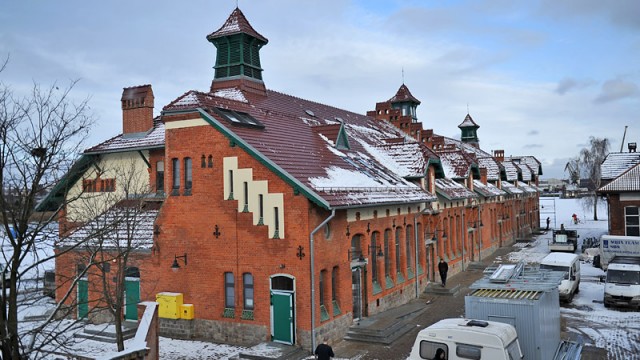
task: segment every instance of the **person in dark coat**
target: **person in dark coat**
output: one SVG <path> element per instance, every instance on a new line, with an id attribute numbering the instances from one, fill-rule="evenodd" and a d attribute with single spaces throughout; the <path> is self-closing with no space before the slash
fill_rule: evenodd
<path id="1" fill-rule="evenodd" d="M 444 359 L 446 360 L 446 355 L 445 351 L 441 348 L 438 348 L 435 354 L 435 355 L 434 359 L 439 360 Z"/>
<path id="2" fill-rule="evenodd" d="M 550 217 L 547 217 L 546 220 L 546 230 L 549 230 L 550 222 Z"/>
<path id="3" fill-rule="evenodd" d="M 322 344 L 319 344 L 314 351 L 315 359 L 322 360 L 329 360 L 335 356 L 331 346 L 329 345 L 328 344 L 326 339 L 325 339 Z"/>
<path id="4" fill-rule="evenodd" d="M 448 265 L 441 257 L 438 265 L 438 269 L 440 274 L 441 279 L 441 283 L 444 288 L 446 286 L 446 282 L 448 269 Z"/>

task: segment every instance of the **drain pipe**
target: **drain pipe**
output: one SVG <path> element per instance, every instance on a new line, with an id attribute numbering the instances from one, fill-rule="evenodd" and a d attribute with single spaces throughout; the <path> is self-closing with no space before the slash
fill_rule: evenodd
<path id="1" fill-rule="evenodd" d="M 418 272 L 419 258 L 418 260 L 419 251 L 418 244 L 420 243 L 418 237 L 417 219 L 419 215 L 420 214 L 418 214 L 414 216 L 414 221 L 415 253 L 415 284 L 416 298 L 420 297 L 419 296 L 419 287 L 418 280 L 419 276 Z"/>
<path id="2" fill-rule="evenodd" d="M 335 209 L 332 209 L 331 215 L 327 218 L 312 231 L 309 236 L 310 245 L 310 262 L 311 284 L 311 339 L 312 343 L 311 352 L 313 353 L 316 347 L 315 332 L 315 313 L 316 309 L 315 302 L 315 271 L 314 238 L 315 233 L 317 232 L 335 216 Z"/>

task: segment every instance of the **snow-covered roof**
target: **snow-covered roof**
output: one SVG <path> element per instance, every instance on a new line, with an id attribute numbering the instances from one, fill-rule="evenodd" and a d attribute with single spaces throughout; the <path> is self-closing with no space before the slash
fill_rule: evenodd
<path id="1" fill-rule="evenodd" d="M 266 43 L 268 40 L 254 29 L 250 24 L 240 9 L 236 8 L 221 27 L 207 36 L 207 40 L 211 41 L 218 38 L 241 33 L 250 35 Z"/>
<path id="2" fill-rule="evenodd" d="M 598 191 L 603 192 L 636 192 L 640 191 L 640 163 L 639 163 L 626 171 L 613 180 L 609 183 L 601 187 Z"/>
<path id="3" fill-rule="evenodd" d="M 468 178 L 471 170 L 471 167 L 474 163 L 470 156 L 463 151 L 457 148 L 449 146 L 446 146 L 445 148 L 435 151 L 439 157 L 445 174 L 445 177 L 453 179 L 464 179 Z"/>
<path id="4" fill-rule="evenodd" d="M 493 197 L 497 196 L 506 195 L 506 192 L 500 189 L 494 185 L 490 183 L 484 184 L 479 180 L 473 180 L 474 187 L 474 191 L 478 193 L 484 197 Z"/>
<path id="5" fill-rule="evenodd" d="M 478 196 L 467 188 L 450 178 L 446 178 L 444 179 L 436 179 L 435 181 L 436 193 L 441 196 L 442 196 L 448 200 L 454 200 L 472 198 L 477 198 Z"/>
<path id="6" fill-rule="evenodd" d="M 487 169 L 487 179 L 491 181 L 496 181 L 501 178 L 500 174 L 503 169 L 500 163 L 490 154 L 472 145 L 459 140 L 446 137 L 443 137 L 445 145 L 453 145 L 459 148 L 465 152 L 472 155 L 475 158 L 479 168 L 483 168 Z"/>
<path id="7" fill-rule="evenodd" d="M 517 181 L 519 178 L 518 174 L 521 171 L 520 168 L 515 165 L 510 159 L 505 159 L 502 163 L 503 166 L 505 170 L 508 182 L 509 181 Z"/>
<path id="8" fill-rule="evenodd" d="M 522 164 L 523 163 L 527 165 L 530 168 L 534 175 L 538 176 L 542 175 L 542 170 L 540 161 L 539 161 L 533 156 L 512 156 L 511 158 L 515 161 L 517 161 Z"/>
<path id="9" fill-rule="evenodd" d="M 625 171 L 635 165 L 640 163 L 640 153 L 632 152 L 625 153 L 611 153 L 607 155 L 601 166 L 601 180 L 611 180 L 617 177 Z"/>
<path id="10" fill-rule="evenodd" d="M 463 128 L 470 127 L 479 128 L 479 124 L 478 126 L 469 114 L 467 114 L 464 119 L 462 123 L 458 125 L 459 128 Z"/>
<path id="11" fill-rule="evenodd" d="M 207 93 L 192 91 L 186 93 L 163 108 L 163 116 L 169 116 L 174 112 L 193 111 L 246 150 L 272 166 L 277 173 L 307 196 L 324 206 L 338 207 L 376 205 L 382 203 L 412 203 L 433 201 L 436 197 L 417 185 L 403 178 L 424 178 L 430 157 L 437 161 L 437 156 L 432 151 L 408 136 L 388 122 L 269 90 L 266 96 L 249 96 L 239 100 L 235 88 L 229 88 L 222 92 Z M 231 111 L 254 119 L 261 126 L 249 126 L 232 121 L 222 114 Z"/>
<path id="12" fill-rule="evenodd" d="M 535 188 L 523 182 L 519 182 L 517 187 L 522 190 L 526 193 L 531 193 L 533 194 L 538 193 L 538 190 Z"/>
<path id="13" fill-rule="evenodd" d="M 159 117 L 154 119 L 152 129 L 145 133 L 127 134 L 121 134 L 90 148 L 85 150 L 85 154 L 93 154 L 113 152 L 137 150 L 157 148 L 163 148 L 165 145 L 165 128 L 164 124 Z"/>
<path id="14" fill-rule="evenodd" d="M 510 194 L 522 194 L 525 192 L 514 185 L 506 181 L 502 181 L 501 184 L 502 190 Z"/>
<path id="15" fill-rule="evenodd" d="M 95 218 L 77 228 L 67 236 L 61 239 L 57 246 L 72 246 L 85 242 L 87 246 L 94 246 L 99 243 L 106 249 L 149 249 L 153 246 L 154 224 L 159 212 L 160 204 L 153 202 L 142 204 L 138 201 L 122 201 Z"/>

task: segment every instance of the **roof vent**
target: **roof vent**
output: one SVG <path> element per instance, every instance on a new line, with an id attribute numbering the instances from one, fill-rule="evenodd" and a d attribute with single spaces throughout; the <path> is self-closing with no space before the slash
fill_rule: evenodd
<path id="1" fill-rule="evenodd" d="M 315 115 L 313 111 L 307 109 L 306 111 L 305 109 L 305 113 L 310 116 L 315 117 Z"/>
<path id="2" fill-rule="evenodd" d="M 489 325 L 487 321 L 477 320 L 469 320 L 471 321 L 467 322 L 466 326 L 473 326 L 482 327 L 486 327 Z"/>
<path id="3" fill-rule="evenodd" d="M 629 152 L 634 152 L 635 154 L 637 146 L 636 142 L 630 143 L 632 142 L 628 143 L 628 148 Z"/>

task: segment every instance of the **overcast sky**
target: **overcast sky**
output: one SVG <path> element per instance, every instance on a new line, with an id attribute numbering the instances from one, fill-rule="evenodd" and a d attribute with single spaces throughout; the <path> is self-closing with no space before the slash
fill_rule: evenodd
<path id="1" fill-rule="evenodd" d="M 482 150 L 505 149 L 505 155 L 533 155 L 543 163 L 543 178 L 564 178 L 563 166 L 587 144 L 590 136 L 610 138 L 612 151 L 619 152 L 625 125 L 629 125 L 624 143 L 640 141 L 640 0 L 542 0 L 532 1 L 490 0 L 479 1 L 345 0 L 239 0 L 239 6 L 255 29 L 270 41 L 261 51 L 264 82 L 269 89 L 360 113 L 375 109 L 375 103 L 391 99 L 403 81 L 420 101 L 418 117 L 425 127 L 445 136 L 459 138 L 458 127 L 468 112 L 480 126 L 478 133 Z M 0 8 L 0 58 L 10 55 L 10 62 L 0 79 L 20 95 L 35 83 L 65 86 L 72 80 L 81 80 L 72 93 L 79 98 L 88 96 L 97 121 L 90 143 L 95 144 L 121 133 L 120 99 L 123 87 L 152 83 L 157 115 L 165 105 L 188 90 L 208 91 L 213 75 L 215 48 L 205 37 L 220 27 L 236 6 L 236 0 L 216 1 L 115 0 L 95 2 L 83 0 L 49 1 L 4 1 Z"/>

